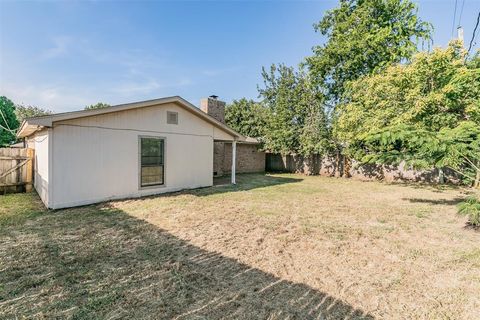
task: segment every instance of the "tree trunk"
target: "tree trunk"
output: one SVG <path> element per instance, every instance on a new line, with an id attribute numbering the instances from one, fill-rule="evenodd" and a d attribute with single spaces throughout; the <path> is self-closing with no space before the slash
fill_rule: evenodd
<path id="1" fill-rule="evenodd" d="M 340 152 L 338 149 L 336 152 L 336 157 L 335 161 L 336 163 L 335 168 L 335 172 L 334 176 L 337 177 L 341 177 L 342 172 L 341 165 L 341 157 Z"/>
<path id="2" fill-rule="evenodd" d="M 350 177 L 351 161 L 351 159 L 346 156 L 344 156 L 343 176 L 343 177 L 348 178 Z"/>
<path id="3" fill-rule="evenodd" d="M 475 180 L 473 186 L 475 188 L 480 189 L 480 170 L 477 169 L 476 171 L 476 175 Z"/>
<path id="4" fill-rule="evenodd" d="M 439 184 L 443 184 L 445 183 L 444 174 L 443 168 L 439 168 L 438 171 L 438 178 Z"/>

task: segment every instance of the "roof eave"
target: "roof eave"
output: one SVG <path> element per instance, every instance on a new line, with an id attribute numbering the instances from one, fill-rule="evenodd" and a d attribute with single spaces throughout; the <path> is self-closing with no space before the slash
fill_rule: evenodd
<path id="1" fill-rule="evenodd" d="M 17 137 L 22 138 L 30 135 L 38 129 L 31 131 L 25 129 L 32 126 L 39 127 L 52 127 L 54 122 L 56 122 L 73 119 L 100 115 L 115 112 L 123 111 L 132 109 L 152 106 L 161 104 L 174 103 L 181 105 L 193 113 L 231 135 L 236 139 L 244 139 L 245 137 L 209 115 L 205 113 L 186 100 L 178 96 L 172 96 L 163 98 L 126 104 L 118 105 L 100 109 L 85 110 L 35 117 L 24 120 L 21 128 L 17 134 Z"/>
<path id="2" fill-rule="evenodd" d="M 33 134 L 37 131 L 42 129 L 44 126 L 32 124 L 30 124 L 27 122 L 25 122 L 25 126 L 24 124 L 17 133 L 17 138 L 24 138 L 29 136 Z"/>

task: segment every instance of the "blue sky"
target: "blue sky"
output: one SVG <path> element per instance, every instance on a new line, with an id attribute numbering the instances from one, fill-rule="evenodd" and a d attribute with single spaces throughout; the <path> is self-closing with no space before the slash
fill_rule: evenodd
<path id="1" fill-rule="evenodd" d="M 81 109 L 86 105 L 101 102 L 117 104 L 174 95 L 179 95 L 197 105 L 201 97 L 216 94 L 228 102 L 242 97 L 257 98 L 257 84 L 261 84 L 261 67 L 280 62 L 294 66 L 311 53 L 311 48 L 325 40 L 313 30 L 312 24 L 320 20 L 325 11 L 335 6 L 338 1 L 179 1 L 171 2 L 159 1 L 31 2 L 27 1 L 13 2 L 0 0 L 0 95 L 5 95 L 15 102 L 39 106 L 59 112 Z M 456 0 L 418 0 L 419 15 L 435 27 L 434 46 L 445 46 L 451 38 L 454 4 Z M 480 0 L 465 0 L 461 22 L 465 29 L 466 42 L 471 38 L 477 13 L 480 9 Z M 458 0 L 457 22 L 459 18 L 462 0 Z"/>

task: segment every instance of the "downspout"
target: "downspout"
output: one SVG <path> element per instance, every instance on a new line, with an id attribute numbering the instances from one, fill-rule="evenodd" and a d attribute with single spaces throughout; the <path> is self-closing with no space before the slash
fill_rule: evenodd
<path id="1" fill-rule="evenodd" d="M 231 184 L 235 185 L 236 183 L 236 142 L 237 142 L 235 137 L 232 143 L 232 155 L 231 174 Z"/>

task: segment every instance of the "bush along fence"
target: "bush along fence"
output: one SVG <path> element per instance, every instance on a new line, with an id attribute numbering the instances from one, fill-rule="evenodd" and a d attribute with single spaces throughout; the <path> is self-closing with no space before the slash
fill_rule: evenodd
<path id="1" fill-rule="evenodd" d="M 34 150 L 26 148 L 0 148 L 0 194 L 15 192 L 21 192 L 25 191 L 28 192 L 32 191 L 33 183 L 33 172 Z"/>
<path id="2" fill-rule="evenodd" d="M 284 155 L 273 153 L 266 153 L 266 171 L 271 172 L 281 172 L 302 173 L 308 175 L 316 175 L 352 178 L 365 181 L 374 180 L 383 180 L 389 182 L 399 181 L 410 182 L 421 182 L 433 184 L 444 183 L 459 184 L 461 181 L 458 176 L 452 171 L 447 169 L 415 170 L 402 163 L 398 166 L 382 165 L 372 165 L 374 164 L 363 165 L 340 154 L 334 155 L 313 155 L 308 157 L 300 155 Z"/>

